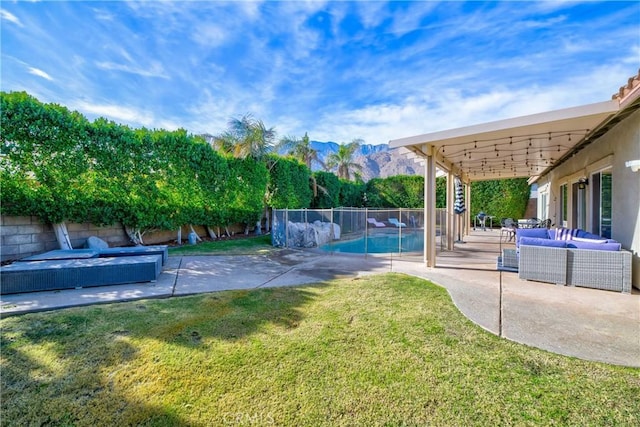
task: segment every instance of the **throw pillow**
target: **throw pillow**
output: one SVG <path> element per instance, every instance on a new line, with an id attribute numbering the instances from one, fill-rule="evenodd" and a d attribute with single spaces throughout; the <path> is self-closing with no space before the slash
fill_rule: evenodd
<path id="1" fill-rule="evenodd" d="M 604 240 L 598 239 L 585 238 L 577 237 L 572 237 L 574 238 L 570 240 L 572 240 L 580 242 L 591 243 L 596 243 L 601 244 L 606 243 L 609 241 L 605 239 Z"/>
<path id="2" fill-rule="evenodd" d="M 555 234 L 555 240 L 572 240 L 577 234 L 579 230 L 580 229 L 578 229 L 557 228 Z"/>

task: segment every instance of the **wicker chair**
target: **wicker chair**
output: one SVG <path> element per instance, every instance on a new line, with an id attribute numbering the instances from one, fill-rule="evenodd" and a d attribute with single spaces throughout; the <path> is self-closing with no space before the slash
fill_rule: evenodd
<path id="1" fill-rule="evenodd" d="M 631 293 L 631 267 L 632 253 L 626 250 L 612 251 L 565 248 L 557 248 L 538 246 L 520 245 L 519 251 L 518 272 L 519 278 L 524 279 L 573 286 L 616 291 L 627 293 Z"/>

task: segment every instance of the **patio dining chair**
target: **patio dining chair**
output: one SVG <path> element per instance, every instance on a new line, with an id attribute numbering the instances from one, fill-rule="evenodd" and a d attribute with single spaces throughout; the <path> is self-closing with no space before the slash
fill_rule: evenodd
<path id="1" fill-rule="evenodd" d="M 546 228 L 548 229 L 552 227 L 552 221 L 549 217 L 549 219 L 541 220 L 539 223 L 539 228 Z"/>
<path id="2" fill-rule="evenodd" d="M 482 212 L 479 212 L 476 216 L 476 220 L 474 223 L 474 230 L 476 229 L 476 221 L 479 224 L 479 228 L 485 231 L 486 231 L 486 221 L 487 217 L 486 213 Z"/>
<path id="3" fill-rule="evenodd" d="M 511 241 L 515 236 L 517 226 L 517 222 L 510 218 L 506 218 L 501 221 L 501 227 L 500 242 L 502 242 L 503 235 L 505 238 L 505 242 L 507 241 Z M 508 240 L 507 239 L 508 236 Z"/>

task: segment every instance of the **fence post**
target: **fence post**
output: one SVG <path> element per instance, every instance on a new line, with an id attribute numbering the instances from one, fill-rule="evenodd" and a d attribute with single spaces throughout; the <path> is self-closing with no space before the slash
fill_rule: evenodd
<path id="1" fill-rule="evenodd" d="M 330 241 L 332 242 L 335 237 L 334 222 L 334 210 L 332 207 L 330 210 Z"/>
<path id="2" fill-rule="evenodd" d="M 364 245 L 365 251 L 365 258 L 367 257 L 368 251 L 368 220 L 367 222 L 368 216 L 368 208 L 365 207 L 365 230 L 364 237 L 365 247 Z"/>
<path id="3" fill-rule="evenodd" d="M 402 252 L 402 226 L 400 225 L 398 225 L 399 232 L 398 237 L 399 235 L 399 256 L 401 256 Z M 398 220 L 399 224 L 402 224 L 402 208 L 399 208 L 399 216 Z"/>

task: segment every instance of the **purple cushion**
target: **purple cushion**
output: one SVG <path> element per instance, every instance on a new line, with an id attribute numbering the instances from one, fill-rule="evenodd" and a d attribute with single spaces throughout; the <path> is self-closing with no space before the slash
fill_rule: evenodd
<path id="1" fill-rule="evenodd" d="M 607 243 L 618 243 L 616 240 L 610 239 L 591 233 L 587 232 L 583 230 L 579 230 L 577 236 L 575 237 L 597 240 L 606 240 Z"/>
<path id="2" fill-rule="evenodd" d="M 520 240 L 520 245 L 537 246 L 550 247 L 565 248 L 567 244 L 567 241 L 561 240 L 554 240 L 542 238 L 532 237 L 522 237 Z"/>
<path id="3" fill-rule="evenodd" d="M 579 229 L 577 234 L 575 237 L 591 239 L 598 240 L 602 240 L 603 238 L 599 236 L 589 232 Z"/>
<path id="4" fill-rule="evenodd" d="M 549 239 L 548 229 L 544 228 L 531 228 L 529 229 L 516 229 L 516 247 L 519 247 L 520 243 L 520 239 L 525 237 L 532 238 Z"/>
<path id="5" fill-rule="evenodd" d="M 571 240 L 566 242 L 567 248 L 584 249 L 596 250 L 613 251 L 621 251 L 621 244 L 616 242 L 614 243 L 597 243 Z"/>

